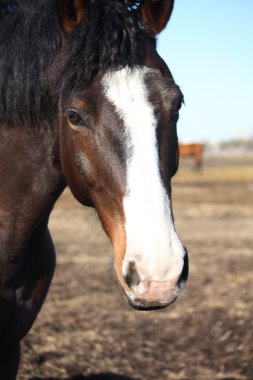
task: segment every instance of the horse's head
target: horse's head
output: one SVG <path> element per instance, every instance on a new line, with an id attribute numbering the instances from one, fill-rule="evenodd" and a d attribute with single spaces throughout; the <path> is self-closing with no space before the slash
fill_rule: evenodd
<path id="1" fill-rule="evenodd" d="M 137 2 L 126 0 L 113 0 L 71 1 L 61 1 L 60 17 L 63 39 L 63 49 L 53 66 L 59 83 L 61 126 L 60 148 L 62 166 L 66 180 L 76 198 L 84 204 L 95 207 L 103 226 L 113 245 L 115 253 L 115 268 L 120 282 L 132 306 L 139 309 L 148 309 L 164 307 L 172 303 L 176 298 L 180 288 L 187 278 L 188 272 L 188 263 L 187 254 L 175 231 L 171 203 L 171 179 L 178 167 L 178 146 L 176 126 L 179 109 L 183 99 L 182 93 L 174 81 L 167 66 L 157 53 L 155 37 L 165 26 L 171 14 L 173 6 L 173 0 L 145 0 Z"/>

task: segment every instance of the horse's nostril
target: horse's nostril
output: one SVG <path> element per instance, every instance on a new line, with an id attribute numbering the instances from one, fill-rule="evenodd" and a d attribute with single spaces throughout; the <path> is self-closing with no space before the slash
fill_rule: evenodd
<path id="1" fill-rule="evenodd" d="M 132 276 L 130 274 L 126 274 L 124 277 L 126 283 L 129 288 L 131 288 L 132 284 Z"/>
<path id="2" fill-rule="evenodd" d="M 134 262 L 130 262 L 128 266 L 127 272 L 125 276 L 124 276 L 126 284 L 127 284 L 129 288 L 133 288 L 131 287 L 136 286 L 140 283 L 140 278 L 138 273 L 136 269 L 135 263 Z"/>
<path id="3" fill-rule="evenodd" d="M 183 269 L 179 278 L 178 283 L 179 288 L 180 286 L 180 285 L 185 283 L 187 281 L 189 269 L 189 264 L 188 253 L 185 247 L 184 246 L 185 251 L 184 262 Z"/>

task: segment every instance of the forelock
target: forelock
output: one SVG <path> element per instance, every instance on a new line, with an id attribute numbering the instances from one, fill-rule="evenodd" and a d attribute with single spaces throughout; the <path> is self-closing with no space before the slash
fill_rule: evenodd
<path id="1" fill-rule="evenodd" d="M 67 39 L 62 50 L 56 59 L 50 71 L 52 86 L 57 93 L 65 96 L 75 93 L 89 83 L 98 72 L 101 73 L 108 71 L 113 71 L 127 66 L 131 68 L 144 65 L 146 52 L 145 47 L 146 40 L 153 41 L 153 39 L 143 27 L 140 21 L 138 9 L 140 2 L 135 2 L 127 0 L 94 0 L 89 3 L 85 12 L 86 18 Z"/>

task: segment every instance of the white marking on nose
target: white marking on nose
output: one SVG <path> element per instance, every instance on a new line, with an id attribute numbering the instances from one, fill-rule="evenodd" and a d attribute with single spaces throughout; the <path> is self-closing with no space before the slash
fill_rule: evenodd
<path id="1" fill-rule="evenodd" d="M 126 132 L 127 148 L 129 155 L 127 162 L 127 192 L 124 198 L 123 203 L 126 221 L 125 225 L 127 245 L 123 266 L 123 275 L 127 274 L 129 263 L 134 262 L 141 281 L 147 280 L 152 281 L 173 281 L 180 276 L 183 266 L 184 249 L 175 231 L 172 219 L 170 201 L 162 183 L 159 166 L 156 132 L 157 122 L 152 104 L 148 101 L 146 84 L 144 78 L 149 69 L 145 68 L 135 70 L 123 69 L 105 77 L 104 84 L 106 96 L 115 106 L 118 113 L 124 121 Z"/>

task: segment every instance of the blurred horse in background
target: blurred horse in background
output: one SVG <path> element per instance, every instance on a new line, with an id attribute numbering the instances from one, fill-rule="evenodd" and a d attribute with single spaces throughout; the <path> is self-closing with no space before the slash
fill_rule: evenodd
<path id="1" fill-rule="evenodd" d="M 180 143 L 179 146 L 179 156 L 182 157 L 188 157 L 193 158 L 194 164 L 194 168 L 195 170 L 199 170 L 202 168 L 203 164 L 203 160 L 204 144 L 200 143 L 196 143 L 186 144 Z"/>

